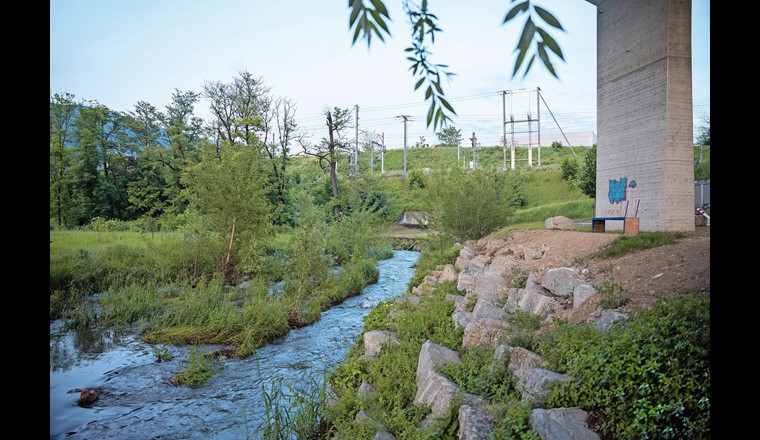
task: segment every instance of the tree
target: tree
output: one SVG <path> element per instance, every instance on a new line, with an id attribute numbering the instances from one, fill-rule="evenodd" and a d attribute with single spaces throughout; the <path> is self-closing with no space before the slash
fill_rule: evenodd
<path id="1" fill-rule="evenodd" d="M 596 195 L 596 175 L 597 153 L 597 148 L 595 143 L 588 151 L 587 149 L 584 159 L 584 164 L 580 176 L 579 187 L 584 194 L 594 199 Z"/>
<path id="2" fill-rule="evenodd" d="M 711 116 L 707 115 L 702 117 L 702 122 L 699 128 L 699 133 L 697 137 L 697 144 L 701 146 L 710 146 L 710 117 Z"/>
<path id="3" fill-rule="evenodd" d="M 55 93 L 50 99 L 50 216 L 55 219 L 58 226 L 68 225 L 68 206 L 70 199 L 71 186 L 69 180 L 69 172 L 72 161 L 72 149 L 68 147 L 74 136 L 74 125 L 79 106 L 74 100 L 75 96 L 69 93 Z"/>
<path id="4" fill-rule="evenodd" d="M 302 138 L 300 142 L 305 154 L 317 157 L 323 170 L 327 169 L 330 175 L 330 179 L 333 201 L 333 218 L 338 219 L 341 214 L 341 209 L 337 179 L 337 164 L 341 153 L 346 154 L 351 152 L 351 143 L 343 140 L 346 128 L 351 125 L 351 116 L 348 108 L 344 108 L 334 107 L 332 111 L 328 109 L 323 110 L 326 116 L 326 124 L 328 128 L 328 137 L 321 140 L 320 144 L 313 146 L 306 143 Z"/>
<path id="5" fill-rule="evenodd" d="M 436 133 L 436 135 L 440 143 L 445 146 L 457 146 L 462 139 L 461 130 L 453 126 L 449 126 Z"/>
<path id="6" fill-rule="evenodd" d="M 266 197 L 266 176 L 259 151 L 239 145 L 224 145 L 220 152 L 213 144 L 204 143 L 200 162 L 187 168 L 182 177 L 189 198 L 193 204 L 208 220 L 214 230 L 225 235 L 229 232 L 229 245 L 222 265 L 226 272 L 230 265 L 233 247 L 237 238 L 244 240 L 251 237 L 261 238 L 269 234 L 271 225 L 269 220 L 270 210 Z"/>
<path id="7" fill-rule="evenodd" d="M 443 30 L 437 26 L 437 16 L 428 10 L 428 0 L 422 0 L 419 5 L 409 0 L 403 0 L 403 6 L 411 24 L 412 44 L 404 50 L 410 55 L 406 58 L 412 63 L 410 67 L 413 77 L 417 77 L 414 90 L 427 83 L 425 90 L 425 100 L 431 100 L 427 118 L 427 126 L 436 129 L 444 126 L 451 120 L 450 114 L 456 115 L 455 111 L 445 98 L 445 94 L 441 85 L 441 76 L 450 77 L 455 74 L 447 71 L 448 66 L 444 64 L 434 64 L 430 60 L 432 54 L 429 49 L 435 42 L 435 34 Z M 552 75 L 558 77 L 550 57 L 550 50 L 556 57 L 565 60 L 561 48 L 545 27 L 540 26 L 541 22 L 558 30 L 564 31 L 563 27 L 552 13 L 534 4 L 531 8 L 531 0 L 524 0 L 512 7 L 505 16 L 502 24 L 506 24 L 522 14 L 527 13 L 527 17 L 519 40 L 515 50 L 517 54 L 512 74 L 513 78 L 524 65 L 523 77 L 529 72 L 537 56 Z M 385 21 L 391 19 L 383 0 L 371 0 L 369 5 L 365 5 L 365 0 L 349 0 L 349 30 L 354 29 L 352 45 L 361 37 L 366 39 L 369 49 L 373 34 L 384 42 L 384 34 L 390 36 L 390 32 Z M 534 52 L 525 65 L 524 63 L 534 41 Z M 510 0 L 514 3 L 518 0 Z"/>

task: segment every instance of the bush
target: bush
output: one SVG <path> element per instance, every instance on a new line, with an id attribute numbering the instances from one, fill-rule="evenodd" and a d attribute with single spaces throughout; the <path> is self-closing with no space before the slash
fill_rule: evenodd
<path id="1" fill-rule="evenodd" d="M 575 180 L 578 176 L 580 168 L 579 164 L 576 158 L 570 156 L 566 156 L 561 163 L 561 171 L 562 179 L 571 182 Z"/>
<path id="2" fill-rule="evenodd" d="M 584 165 L 580 175 L 579 187 L 584 194 L 594 199 L 596 195 L 596 175 L 597 153 L 597 148 L 594 144 L 588 151 L 587 149 L 584 159 Z"/>
<path id="3" fill-rule="evenodd" d="M 553 389 L 547 404 L 552 407 L 578 406 L 597 414 L 601 433 L 609 438 L 626 439 L 658 438 L 665 439 L 710 439 L 710 300 L 708 296 L 686 295 L 675 295 L 669 297 L 661 296 L 653 307 L 616 326 L 610 334 L 599 332 L 589 322 L 579 325 L 557 322 L 557 330 L 541 338 L 536 351 L 548 361 L 552 370 L 571 375 L 575 380 L 561 383 Z"/>
<path id="4" fill-rule="evenodd" d="M 563 145 L 561 141 L 554 141 L 551 143 L 551 147 L 554 148 L 558 149 L 562 147 Z"/>

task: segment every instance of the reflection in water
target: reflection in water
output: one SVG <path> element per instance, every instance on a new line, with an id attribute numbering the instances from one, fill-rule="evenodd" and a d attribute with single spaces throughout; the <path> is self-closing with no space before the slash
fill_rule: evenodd
<path id="1" fill-rule="evenodd" d="M 172 386 L 168 381 L 184 364 L 190 347 L 168 347 L 173 360 L 157 363 L 151 347 L 138 338 L 136 328 L 120 329 L 65 331 L 59 321 L 50 324 L 50 439 L 152 439 L 208 439 L 247 438 L 264 418 L 263 391 L 270 393 L 282 384 L 300 387 L 323 383 L 324 373 L 342 361 L 361 332 L 364 318 L 377 303 L 390 300 L 403 292 L 414 271 L 412 267 L 418 257 L 418 252 L 396 250 L 394 258 L 378 262 L 379 282 L 366 287 L 362 293 L 324 312 L 321 319 L 313 325 L 290 331 L 287 336 L 262 348 L 247 359 L 230 359 L 223 362 L 224 368 L 207 382 L 198 386 Z M 90 409 L 76 406 L 80 388 L 98 388 L 101 397 Z"/>

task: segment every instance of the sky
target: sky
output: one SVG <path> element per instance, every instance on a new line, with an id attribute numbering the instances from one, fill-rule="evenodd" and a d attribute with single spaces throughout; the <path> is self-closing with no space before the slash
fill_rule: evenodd
<path id="1" fill-rule="evenodd" d="M 175 90 L 201 92 L 204 81 L 231 82 L 240 71 L 248 71 L 271 89 L 272 97 L 288 97 L 297 105 L 296 122 L 312 144 L 326 136 L 324 109 L 335 107 L 359 109 L 359 130 L 384 134 L 386 148 L 401 148 L 405 139 L 402 115 L 407 115 L 407 143 L 410 147 L 424 137 L 427 144 L 439 143 L 434 130 L 425 126 L 428 106 L 421 89 L 416 91 L 404 49 L 411 44 L 410 28 L 400 0 L 384 0 L 391 16 L 390 35 L 384 42 L 374 37 L 370 49 L 363 39 L 353 45 L 346 0 L 50 0 L 50 93 L 72 93 L 77 100 L 95 100 L 113 110 L 130 112 L 138 101 L 147 101 L 163 111 Z M 467 140 L 474 131 L 480 145 L 499 145 L 502 134 L 502 90 L 510 91 L 505 102 L 507 118 L 514 114 L 516 120 L 537 112 L 537 87 L 543 99 L 540 110 L 542 133 L 596 132 L 596 7 L 583 0 L 544 0 L 534 3 L 554 13 L 566 31 L 551 32 L 563 50 L 565 61 L 554 58 L 558 80 L 536 61 L 527 76 L 511 76 L 524 15 L 503 26 L 502 21 L 511 4 L 506 1 L 472 0 L 466 1 L 429 1 L 429 10 L 437 16 L 441 31 L 431 49 L 433 63 L 447 64 L 456 75 L 441 85 L 457 113 L 451 121 Z M 710 110 L 710 0 L 692 0 L 692 88 L 695 134 Z M 196 106 L 196 115 L 210 121 L 209 102 L 203 98 Z M 546 114 L 549 109 L 557 122 Z"/>

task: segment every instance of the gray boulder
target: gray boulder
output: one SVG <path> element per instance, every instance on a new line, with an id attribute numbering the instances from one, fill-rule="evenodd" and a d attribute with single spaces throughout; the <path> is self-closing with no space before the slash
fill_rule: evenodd
<path id="1" fill-rule="evenodd" d="M 578 275 L 574 269 L 566 267 L 549 269 L 543 276 L 541 283 L 542 286 L 551 291 L 555 295 L 563 297 L 567 297 L 572 294 L 575 287 L 584 283 L 575 277 Z"/>
<path id="2" fill-rule="evenodd" d="M 460 406 L 458 413 L 459 430 L 456 437 L 460 440 L 482 440 L 489 439 L 493 430 L 493 425 L 484 411 L 480 407 L 473 405 L 465 404 Z"/>
<path id="3" fill-rule="evenodd" d="M 472 320 L 473 316 L 472 312 L 462 311 L 457 311 L 452 314 L 452 318 L 454 322 L 455 328 L 461 327 L 466 328 Z"/>
<path id="4" fill-rule="evenodd" d="M 506 313 L 502 308 L 496 305 L 492 302 L 484 298 L 480 298 L 477 302 L 472 312 L 473 318 L 476 319 L 486 319 L 501 320 L 505 317 Z"/>
<path id="5" fill-rule="evenodd" d="M 475 274 L 472 285 L 472 291 L 476 293 L 479 298 L 485 298 L 492 302 L 502 302 L 506 299 L 508 286 L 502 271 L 496 270 L 490 268 L 486 270 Z"/>
<path id="6" fill-rule="evenodd" d="M 374 391 L 374 387 L 365 380 L 362 380 L 362 381 L 357 391 L 358 398 L 359 397 L 367 397 Z"/>
<path id="7" fill-rule="evenodd" d="M 440 367 L 452 362 L 461 362 L 457 352 L 441 345 L 436 344 L 428 339 L 421 347 L 418 359 L 418 364 L 416 372 L 416 379 L 418 381 L 430 372 L 434 372 Z"/>
<path id="8" fill-rule="evenodd" d="M 619 320 L 628 318 L 628 316 L 622 313 L 612 310 L 603 312 L 600 317 L 592 317 L 588 319 L 594 326 L 598 330 L 605 333 L 609 333 L 611 330 L 614 323 Z"/>
<path id="9" fill-rule="evenodd" d="M 545 229 L 566 230 L 574 230 L 576 226 L 574 221 L 564 216 L 556 216 L 545 219 Z"/>
<path id="10" fill-rule="evenodd" d="M 373 438 L 373 440 L 396 440 L 396 439 L 391 433 L 384 429 L 382 429 L 377 432 Z"/>
<path id="11" fill-rule="evenodd" d="M 435 371 L 428 371 L 425 375 L 417 380 L 417 391 L 413 403 L 417 405 L 425 405 L 431 407 L 431 418 L 441 417 L 447 414 L 454 396 L 459 392 L 458 386 L 451 381 Z"/>
<path id="12" fill-rule="evenodd" d="M 478 272 L 474 270 L 465 269 L 461 271 L 458 275 L 457 290 L 461 292 L 461 291 L 470 292 L 474 290 L 475 277 Z"/>
<path id="13" fill-rule="evenodd" d="M 446 299 L 454 302 L 455 306 L 455 311 L 459 312 L 460 311 L 467 311 L 467 304 L 468 300 L 463 295 L 459 295 L 447 294 Z"/>
<path id="14" fill-rule="evenodd" d="M 584 283 L 576 286 L 573 291 L 573 308 L 575 309 L 579 308 L 584 301 L 595 294 L 596 294 L 596 289 L 592 286 Z"/>
<path id="15" fill-rule="evenodd" d="M 458 275 L 453 265 L 447 264 L 441 274 L 439 278 L 439 282 L 452 281 L 457 281 Z"/>
<path id="16" fill-rule="evenodd" d="M 365 352 L 364 358 L 371 358 L 379 354 L 383 345 L 387 344 L 400 345 L 400 342 L 396 333 L 395 332 L 379 330 L 373 330 L 365 333 L 363 337 Z"/>
<path id="17" fill-rule="evenodd" d="M 508 368 L 512 373 L 515 379 L 515 386 L 517 390 L 521 392 L 525 389 L 528 378 L 534 369 L 544 366 L 545 362 L 539 355 L 529 350 L 522 347 L 507 347 L 506 350 L 509 356 Z"/>
<path id="18" fill-rule="evenodd" d="M 476 346 L 482 347 L 486 347 L 490 346 L 498 340 L 505 333 L 508 328 L 508 323 L 499 320 L 484 318 L 482 319 L 473 319 L 465 328 L 462 343 L 462 348 L 466 350 Z"/>
<path id="19" fill-rule="evenodd" d="M 557 408 L 553 409 L 534 409 L 531 413 L 529 420 L 529 424 L 532 429 L 536 431 L 542 440 L 600 440 L 599 435 L 589 429 L 586 424 L 587 417 L 587 413 L 583 410 L 579 408 Z"/>
<path id="20" fill-rule="evenodd" d="M 539 406 L 543 404 L 548 397 L 552 386 L 558 382 L 570 380 L 569 376 L 541 368 L 535 368 L 530 373 L 526 379 L 523 386 L 522 393 L 522 401 L 528 402 L 535 406 Z"/>

